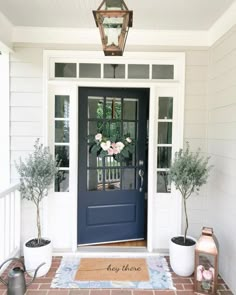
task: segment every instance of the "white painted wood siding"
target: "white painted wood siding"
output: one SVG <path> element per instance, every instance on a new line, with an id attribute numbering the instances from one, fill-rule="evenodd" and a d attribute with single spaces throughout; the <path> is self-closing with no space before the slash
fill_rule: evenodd
<path id="1" fill-rule="evenodd" d="M 43 111 L 42 106 L 43 102 L 42 89 L 43 81 L 42 77 L 43 69 L 43 50 L 36 48 L 15 48 L 14 53 L 11 54 L 10 61 L 10 140 L 11 174 L 11 181 L 15 182 L 18 178 L 14 162 L 19 159 L 20 155 L 23 158 L 27 156 L 33 150 L 33 146 L 37 138 L 42 138 Z M 36 232 L 35 224 L 33 221 L 36 217 L 36 210 L 34 205 L 27 201 L 22 202 L 21 223 L 22 229 L 21 234 L 21 242 L 28 238 L 35 236 Z"/>
<path id="2" fill-rule="evenodd" d="M 207 109 L 208 109 L 208 149 L 214 169 L 208 185 L 208 224 L 214 227 L 214 231 L 220 246 L 220 257 L 219 266 L 221 275 L 229 286 L 234 294 L 236 294 L 235 267 L 236 263 L 236 242 L 235 227 L 236 205 L 235 178 L 236 180 L 236 84 L 236 26 L 214 44 L 210 50 L 209 83 L 209 93 Z"/>
<path id="3" fill-rule="evenodd" d="M 184 140 L 189 142 L 191 150 L 196 151 L 199 147 L 203 153 L 207 152 L 206 138 L 207 122 L 207 114 L 206 110 L 207 98 L 207 83 L 208 75 L 209 53 L 208 49 L 198 50 L 193 50 L 195 49 L 186 51 L 186 86 L 185 99 Z M 189 227 L 188 234 L 196 238 L 198 238 L 201 232 L 202 227 L 206 225 L 207 209 L 206 187 L 202 187 L 198 195 L 196 193 L 190 197 L 187 203 L 189 219 Z M 184 219 L 183 224 L 184 226 Z"/>

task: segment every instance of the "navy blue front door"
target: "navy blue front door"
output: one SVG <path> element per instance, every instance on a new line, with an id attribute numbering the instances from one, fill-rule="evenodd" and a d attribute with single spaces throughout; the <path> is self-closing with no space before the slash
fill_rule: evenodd
<path id="1" fill-rule="evenodd" d="M 111 88 L 95 88 L 79 87 L 79 156 L 78 169 L 79 173 L 78 186 L 78 244 L 101 243 L 137 239 L 144 239 L 146 232 L 146 213 L 145 194 L 147 190 L 147 125 L 149 98 L 149 89 Z M 115 145 L 112 152 L 116 150 L 116 155 L 106 155 L 92 151 L 91 147 L 95 141 L 95 134 L 102 134 L 103 138 L 112 142 L 122 141 L 126 144 L 133 144 L 133 149 L 125 153 L 123 158 L 119 158 L 119 153 L 123 147 L 117 150 Z"/>

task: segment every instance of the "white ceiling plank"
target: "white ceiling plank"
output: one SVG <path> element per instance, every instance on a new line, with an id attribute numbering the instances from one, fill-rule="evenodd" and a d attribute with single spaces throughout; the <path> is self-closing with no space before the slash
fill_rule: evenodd
<path id="1" fill-rule="evenodd" d="M 235 0 L 164 0 L 149 0 L 145 1 L 131 0 L 125 0 L 129 9 L 134 11 L 134 16 L 133 25 L 134 29 L 161 30 L 208 30 L 215 22 L 227 9 Z M 33 0 L 0 0 L 0 9 L 14 26 L 56 27 L 75 28 L 94 28 L 95 24 L 92 12 L 92 10 L 96 10 L 101 2 L 101 0 Z"/>

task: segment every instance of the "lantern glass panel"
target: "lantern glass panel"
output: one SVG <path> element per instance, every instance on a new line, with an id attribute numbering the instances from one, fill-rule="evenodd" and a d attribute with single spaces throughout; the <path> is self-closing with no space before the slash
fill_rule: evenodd
<path id="1" fill-rule="evenodd" d="M 198 258 L 196 262 L 196 286 L 197 292 L 207 294 L 214 294 L 214 290 L 215 276 L 217 275 L 215 271 L 216 268 L 215 263 L 215 256 L 208 254 L 199 253 Z"/>
<path id="2" fill-rule="evenodd" d="M 114 45 L 118 46 L 119 42 L 119 37 L 121 33 L 123 21 L 123 18 L 121 17 L 105 17 L 103 23 L 104 31 L 107 38 L 107 46 L 114 44 Z"/>

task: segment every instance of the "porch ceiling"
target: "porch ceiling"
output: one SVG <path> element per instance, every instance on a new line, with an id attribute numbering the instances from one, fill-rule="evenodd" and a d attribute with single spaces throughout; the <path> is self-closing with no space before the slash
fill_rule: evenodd
<path id="1" fill-rule="evenodd" d="M 174 0 L 150 0 L 146 1 L 140 0 L 125 0 L 129 9 L 134 11 L 134 18 L 133 27 L 136 29 L 169 30 L 208 30 L 215 22 L 227 9 L 235 0 Z M 91 28 L 95 27 L 92 11 L 98 7 L 101 2 L 101 0 L 21 0 L 0 0 L 0 10 L 9 20 L 14 26 L 58 27 Z"/>

